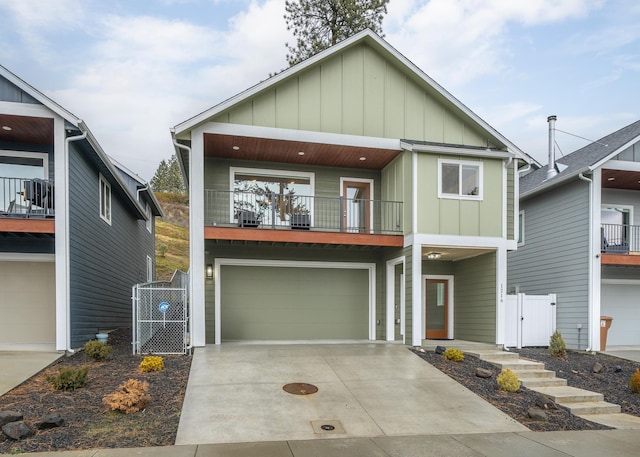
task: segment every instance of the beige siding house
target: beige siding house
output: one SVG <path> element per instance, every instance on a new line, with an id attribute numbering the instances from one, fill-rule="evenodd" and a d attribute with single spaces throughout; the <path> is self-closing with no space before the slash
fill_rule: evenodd
<path id="1" fill-rule="evenodd" d="M 417 345 L 425 338 L 455 338 L 502 343 L 507 250 L 517 249 L 517 169 L 534 161 L 378 36 L 366 30 L 178 125 L 171 131 L 190 191 L 191 245 L 192 341 L 195 346 L 234 340 L 385 340 Z"/>

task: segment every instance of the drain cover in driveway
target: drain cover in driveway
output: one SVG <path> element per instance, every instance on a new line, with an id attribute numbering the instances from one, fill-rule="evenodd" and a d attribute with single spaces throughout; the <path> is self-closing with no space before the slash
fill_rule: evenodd
<path id="1" fill-rule="evenodd" d="M 296 395 L 306 395 L 313 394 L 318 392 L 318 388 L 312 384 L 302 383 L 291 383 L 283 386 L 283 390 L 288 393 Z"/>
<path id="2" fill-rule="evenodd" d="M 346 431 L 343 426 L 339 420 L 317 420 L 315 421 L 311 421 L 311 425 L 313 429 L 315 434 L 346 434 Z"/>

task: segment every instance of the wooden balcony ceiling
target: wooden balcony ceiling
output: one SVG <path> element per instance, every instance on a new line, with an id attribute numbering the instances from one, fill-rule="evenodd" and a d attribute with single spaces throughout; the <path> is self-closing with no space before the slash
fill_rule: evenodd
<path id="1" fill-rule="evenodd" d="M 205 156 L 210 157 L 244 160 L 287 163 L 306 165 L 369 169 L 381 170 L 394 159 L 402 151 L 396 150 L 380 149 L 298 141 L 281 140 L 227 135 L 205 134 L 204 144 Z"/>
<path id="2" fill-rule="evenodd" d="M 640 190 L 640 172 L 616 170 L 603 169 L 602 174 L 602 187 L 605 188 L 634 190 Z"/>
<path id="3" fill-rule="evenodd" d="M 54 132 L 53 119 L 49 118 L 32 117 L 0 114 L 0 142 L 4 141 L 43 144 L 53 144 L 54 136 Z"/>

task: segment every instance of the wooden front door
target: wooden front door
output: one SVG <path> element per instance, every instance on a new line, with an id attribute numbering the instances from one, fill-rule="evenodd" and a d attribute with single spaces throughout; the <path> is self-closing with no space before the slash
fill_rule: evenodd
<path id="1" fill-rule="evenodd" d="M 426 333 L 425 337 L 428 339 L 446 339 L 448 336 L 448 309 L 449 305 L 448 288 L 449 284 L 447 279 L 426 279 Z"/>
<path id="2" fill-rule="evenodd" d="M 371 186 L 369 182 L 343 181 L 343 188 L 344 208 L 343 217 L 343 226 L 346 232 L 369 233 L 370 229 Z"/>

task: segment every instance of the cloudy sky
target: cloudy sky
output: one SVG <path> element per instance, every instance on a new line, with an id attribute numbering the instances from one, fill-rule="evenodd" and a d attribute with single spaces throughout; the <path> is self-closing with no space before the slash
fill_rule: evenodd
<path id="1" fill-rule="evenodd" d="M 160 162 L 173 154 L 169 128 L 267 78 L 269 74 L 285 68 L 286 42 L 291 40 L 283 20 L 285 0 L 21 0 L 0 0 L 0 63 L 86 122 L 108 154 L 149 180 Z M 593 140 L 640 118 L 640 1 L 628 0 L 391 0 L 383 25 L 387 41 L 481 117 L 526 152 L 546 164 L 547 115 L 558 115 L 557 128 Z M 560 132 L 556 140 L 564 155 L 588 142 Z"/>

